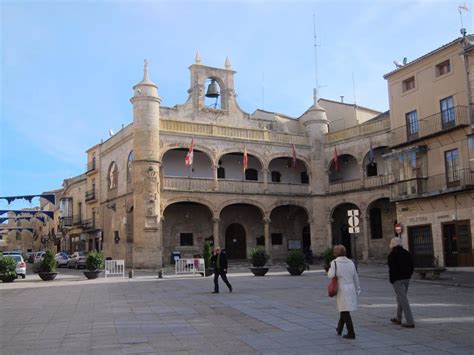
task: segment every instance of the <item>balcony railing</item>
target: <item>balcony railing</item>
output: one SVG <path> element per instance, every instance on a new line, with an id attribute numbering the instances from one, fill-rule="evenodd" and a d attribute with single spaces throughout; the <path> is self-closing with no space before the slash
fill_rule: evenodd
<path id="1" fill-rule="evenodd" d="M 469 125 L 471 120 L 470 120 L 468 107 L 462 106 L 457 106 L 422 119 L 418 120 L 418 128 L 405 125 L 391 130 L 390 135 L 390 143 L 391 147 L 400 145 L 405 143 L 417 141 L 417 140 L 441 133 L 452 128 Z"/>
<path id="2" fill-rule="evenodd" d="M 92 172 L 96 170 L 96 160 L 91 160 L 93 161 L 89 161 L 86 165 L 86 173 Z"/>
<path id="3" fill-rule="evenodd" d="M 390 128 L 390 119 L 386 117 L 386 119 L 369 122 L 358 125 L 326 134 L 326 139 L 327 143 L 334 143 L 339 141 L 366 135 L 378 133 L 386 131 L 387 133 Z"/>
<path id="4" fill-rule="evenodd" d="M 267 191 L 265 191 L 265 184 L 261 181 L 248 181 L 220 179 L 216 182 L 212 179 L 177 177 L 164 177 L 163 190 L 192 191 L 201 191 L 208 192 L 212 191 L 228 193 L 253 194 L 263 194 L 267 193 L 274 194 L 305 194 L 309 193 L 309 185 L 305 184 L 271 183 L 267 183 Z"/>
<path id="5" fill-rule="evenodd" d="M 92 189 L 85 192 L 85 200 L 86 202 L 90 202 L 96 200 L 96 193 L 95 189 Z"/>
<path id="6" fill-rule="evenodd" d="M 96 227 L 96 223 L 95 219 L 91 218 L 90 219 L 86 219 L 82 220 L 82 227 L 87 230 L 95 229 Z"/>
<path id="7" fill-rule="evenodd" d="M 72 219 L 72 225 L 75 226 L 80 226 L 82 224 L 82 220 L 83 220 L 81 215 L 74 215 Z"/>
<path id="8" fill-rule="evenodd" d="M 424 197 L 461 190 L 474 188 L 474 172 L 469 169 L 460 169 L 448 175 L 446 174 L 441 174 L 422 178 L 418 178 L 397 182 L 391 185 L 391 200 L 396 201 L 420 197 Z"/>
<path id="9" fill-rule="evenodd" d="M 365 189 L 370 189 L 382 187 L 387 186 L 388 188 L 390 180 L 388 175 L 379 175 L 381 176 L 366 177 L 363 179 L 357 179 L 337 182 L 333 182 L 329 184 L 327 192 L 330 193 L 341 193 Z"/>
<path id="10" fill-rule="evenodd" d="M 358 190 L 363 188 L 363 180 L 359 179 L 355 179 L 357 180 L 344 181 L 337 183 L 330 183 L 328 187 L 328 193 L 346 192 L 349 191 Z"/>
<path id="11" fill-rule="evenodd" d="M 72 227 L 73 223 L 73 218 L 71 217 L 61 217 L 60 220 L 61 225 L 63 228 L 66 227 Z"/>

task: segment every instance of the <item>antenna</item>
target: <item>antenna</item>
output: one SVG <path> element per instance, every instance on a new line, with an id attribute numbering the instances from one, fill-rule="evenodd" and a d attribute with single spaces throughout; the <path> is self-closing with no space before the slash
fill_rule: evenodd
<path id="1" fill-rule="evenodd" d="M 465 2 L 463 5 L 459 5 L 458 7 L 458 11 L 460 16 L 461 29 L 461 33 L 464 35 L 465 32 L 463 33 L 464 26 L 463 25 L 462 11 L 469 12 L 469 9 Z"/>
<path id="2" fill-rule="evenodd" d="M 313 94 L 314 102 L 316 105 L 318 98 L 318 92 L 319 88 L 318 77 L 318 72 L 317 53 L 317 43 L 316 28 L 316 24 L 315 15 L 313 12 L 313 20 L 314 40 L 314 53 L 315 73 L 315 86 L 313 90 Z"/>

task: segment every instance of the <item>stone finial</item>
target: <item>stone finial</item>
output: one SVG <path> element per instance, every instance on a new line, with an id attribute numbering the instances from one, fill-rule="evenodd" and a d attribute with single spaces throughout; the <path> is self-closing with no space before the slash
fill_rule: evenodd
<path id="1" fill-rule="evenodd" d="M 146 81 L 144 80 L 149 80 L 148 77 L 148 61 L 145 57 L 144 62 L 144 75 L 143 80 Z"/>
<path id="2" fill-rule="evenodd" d="M 225 68 L 228 69 L 232 68 L 231 67 L 231 64 L 230 60 L 228 56 L 226 56 L 225 64 Z"/>
<path id="3" fill-rule="evenodd" d="M 201 57 L 199 51 L 196 51 L 195 60 L 195 64 L 200 64 L 201 62 Z"/>

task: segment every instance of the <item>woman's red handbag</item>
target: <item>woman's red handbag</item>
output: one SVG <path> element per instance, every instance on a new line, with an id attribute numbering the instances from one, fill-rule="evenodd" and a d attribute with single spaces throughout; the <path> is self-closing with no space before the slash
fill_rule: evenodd
<path id="1" fill-rule="evenodd" d="M 328 295 L 329 297 L 333 297 L 337 295 L 338 288 L 338 284 L 337 277 L 338 276 L 334 276 L 328 285 Z M 335 275 L 337 274 L 337 264 L 335 260 Z"/>

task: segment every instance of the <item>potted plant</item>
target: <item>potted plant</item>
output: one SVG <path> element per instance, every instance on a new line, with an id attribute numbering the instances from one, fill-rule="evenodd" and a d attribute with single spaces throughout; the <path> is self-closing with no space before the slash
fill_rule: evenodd
<path id="1" fill-rule="evenodd" d="M 56 271 L 56 265 L 57 265 L 54 254 L 49 250 L 47 250 L 43 259 L 33 265 L 33 271 L 39 275 L 42 280 L 46 281 L 50 281 L 55 279 L 58 274 Z"/>
<path id="2" fill-rule="evenodd" d="M 252 273 L 256 276 L 263 276 L 267 273 L 269 269 L 268 267 L 264 267 L 269 258 L 269 257 L 266 253 L 264 248 L 260 246 L 256 246 L 258 247 L 252 249 L 251 254 L 251 258 L 253 267 L 251 269 Z"/>
<path id="3" fill-rule="evenodd" d="M 288 267 L 287 268 L 288 272 L 293 276 L 298 276 L 302 274 L 306 267 L 306 264 L 304 259 L 304 255 L 301 250 L 291 250 L 288 255 L 286 261 Z"/>
<path id="4" fill-rule="evenodd" d="M 86 269 L 89 270 L 83 272 L 85 276 L 89 279 L 93 279 L 97 278 L 100 273 L 101 273 L 104 266 L 104 256 L 102 252 L 97 251 L 93 250 L 88 253 L 86 260 Z"/>
<path id="5" fill-rule="evenodd" d="M 212 255 L 211 250 L 211 246 L 210 241 L 205 241 L 203 249 L 203 256 L 205 264 L 205 276 L 209 276 L 213 274 L 213 271 L 211 263 L 211 259 Z"/>
<path id="6" fill-rule="evenodd" d="M 17 261 L 13 258 L 9 256 L 3 256 L 1 257 L 0 258 L 0 279 L 4 282 L 13 282 L 17 277 L 16 269 L 17 263 Z"/>
<path id="7" fill-rule="evenodd" d="M 324 263 L 324 268 L 326 272 L 328 272 L 330 265 L 331 261 L 335 259 L 334 253 L 332 248 L 328 248 L 323 252 L 322 256 Z"/>

